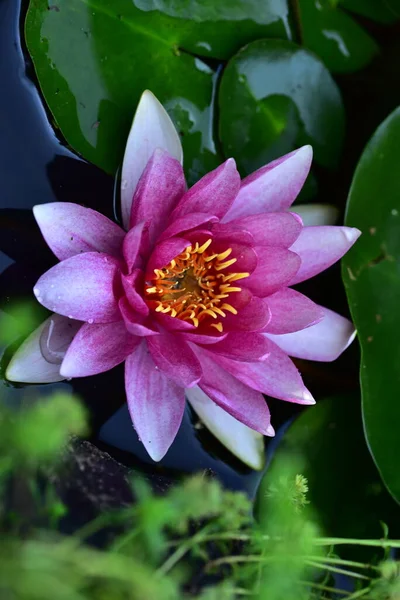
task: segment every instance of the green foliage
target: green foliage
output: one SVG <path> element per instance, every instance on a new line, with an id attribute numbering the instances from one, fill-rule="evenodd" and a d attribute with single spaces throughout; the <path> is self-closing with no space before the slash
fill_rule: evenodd
<path id="1" fill-rule="evenodd" d="M 400 419 L 400 382 L 398 368 L 400 353 L 398 338 L 400 323 L 398 305 L 400 289 L 399 269 L 400 249 L 400 181 L 397 170 L 400 134 L 400 109 L 396 109 L 380 126 L 368 144 L 361 158 L 355 173 L 348 200 L 346 220 L 347 225 L 358 227 L 363 233 L 357 244 L 345 257 L 342 264 L 342 270 L 352 316 L 356 326 L 362 351 L 361 378 L 363 413 L 366 437 L 373 457 L 387 486 L 395 498 L 400 502 L 400 474 L 395 457 L 398 451 L 398 435 Z"/>
<path id="2" fill-rule="evenodd" d="M 45 495 L 37 490 L 36 507 L 48 528 L 39 529 L 24 519 L 19 524 L 17 513 L 10 528 L 10 516 L 5 509 L 8 482 L 21 474 L 32 491 L 36 489 L 34 467 L 42 472 L 51 462 L 55 464 L 69 434 L 82 432 L 84 421 L 78 402 L 71 397 L 55 396 L 17 413 L 11 413 L 3 408 L 0 423 L 0 459 L 3 467 L 0 471 L 0 597 L 24 600 L 182 600 L 193 597 L 199 600 L 233 600 L 244 595 L 260 600 L 309 600 L 327 598 L 326 592 L 335 589 L 332 574 L 346 573 L 360 583 L 359 592 L 368 600 L 395 600 L 399 587 L 398 564 L 388 560 L 381 564 L 366 564 L 342 559 L 332 551 L 336 544 L 366 545 L 372 547 L 400 547 L 400 541 L 321 538 L 314 507 L 308 498 L 308 482 L 301 473 L 307 462 L 285 451 L 279 454 L 263 481 L 260 490 L 256 521 L 252 518 L 251 503 L 242 493 L 223 490 L 217 481 L 203 474 L 187 478 L 163 496 L 155 496 L 143 479 L 135 477 L 133 484 L 138 500 L 133 506 L 104 514 L 70 537 L 61 536 L 53 529 L 65 511 L 49 485 Z M 106 548 L 100 550 L 87 544 L 84 540 L 96 530 L 117 524 L 123 529 Z M 209 583 L 194 591 L 190 591 L 194 568 L 197 579 L 216 575 L 216 583 Z M 59 432 L 44 443 L 50 428 Z"/>

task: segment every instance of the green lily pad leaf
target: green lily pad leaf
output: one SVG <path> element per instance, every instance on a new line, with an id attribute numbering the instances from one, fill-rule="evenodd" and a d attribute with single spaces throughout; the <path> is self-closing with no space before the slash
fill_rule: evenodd
<path id="1" fill-rule="evenodd" d="M 398 462 L 400 419 L 400 347 L 399 343 L 400 321 L 399 303 L 400 295 L 400 182 L 398 170 L 400 155 L 400 107 L 382 123 L 368 144 L 356 169 L 348 200 L 346 224 L 360 229 L 364 233 L 343 260 L 342 273 L 354 322 L 357 329 L 362 352 L 361 379 L 363 414 L 366 436 L 373 457 L 385 483 L 395 498 L 400 502 L 400 472 Z"/>
<path id="2" fill-rule="evenodd" d="M 271 160 L 309 142 L 313 147 L 316 162 L 325 167 L 334 167 L 339 159 L 344 133 L 344 110 L 339 90 L 325 66 L 314 54 L 290 42 L 282 40 L 259 40 L 250 44 L 238 52 L 228 63 L 221 80 L 219 95 L 220 117 L 220 137 L 225 154 L 235 158 L 241 171 L 246 175 Z"/>
<path id="3" fill-rule="evenodd" d="M 359 14 L 377 22 L 388 24 L 395 22 L 400 16 L 400 14 L 396 14 L 396 11 L 390 7 L 390 3 L 386 0 L 339 0 L 342 7 L 357 14 Z"/>
<path id="4" fill-rule="evenodd" d="M 145 88 L 151 89 L 171 114 L 181 134 L 185 156 L 185 165 L 190 184 L 221 162 L 213 137 L 213 103 L 216 75 L 212 69 L 189 52 L 225 59 L 243 43 L 262 35 L 279 35 L 285 37 L 290 34 L 287 24 L 287 0 L 276 0 L 271 9 L 258 12 L 250 7 L 246 20 L 241 20 L 244 15 L 244 0 L 235 0 L 230 21 L 229 1 L 223 2 L 219 16 L 210 4 L 196 7 L 192 20 L 162 13 L 165 5 L 154 11 L 155 4 L 150 1 L 115 0 L 111 3 L 107 0 L 55 0 L 49 5 L 48 0 L 31 0 L 25 27 L 27 46 L 32 57 L 42 91 L 57 124 L 69 145 L 86 158 L 112 174 L 121 162 L 125 142 L 139 97 Z M 181 15 L 188 13 L 187 3 L 181 2 Z M 173 15 L 173 4 L 165 3 Z"/>
<path id="5" fill-rule="evenodd" d="M 301 37 L 305 46 L 316 53 L 330 70 L 336 72 L 350 72 L 360 69 L 368 64 L 378 51 L 378 47 L 376 43 L 352 17 L 348 15 L 335 5 L 335 2 L 316 0 L 299 0 L 299 16 Z"/>
<path id="6" fill-rule="evenodd" d="M 293 422 L 285 433 L 272 459 L 272 468 L 291 461 L 297 470 L 299 462 L 301 471 L 292 473 L 293 479 L 297 474 L 305 476 L 308 481 L 307 499 L 310 503 L 309 507 L 316 515 L 321 524 L 324 534 L 328 536 L 356 538 L 381 537 L 382 533 L 380 520 L 387 522 L 391 536 L 398 534 L 392 527 L 392 519 L 396 523 L 398 509 L 382 483 L 368 451 L 363 433 L 360 400 L 357 394 L 333 397 L 318 401 L 316 405 L 308 408 Z M 265 485 L 260 488 L 265 493 Z M 260 501 L 259 508 L 264 505 Z"/>

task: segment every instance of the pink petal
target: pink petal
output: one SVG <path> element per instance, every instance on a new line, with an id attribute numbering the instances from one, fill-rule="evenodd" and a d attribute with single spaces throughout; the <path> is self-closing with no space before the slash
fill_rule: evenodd
<path id="1" fill-rule="evenodd" d="M 207 396 L 236 419 L 258 432 L 267 435 L 270 427 L 270 414 L 265 400 L 262 395 L 239 381 L 222 368 L 216 363 L 214 355 L 210 352 L 197 349 L 197 354 L 200 360 L 203 371 L 203 375 L 201 380 L 199 386 Z"/>
<path id="2" fill-rule="evenodd" d="M 183 332 L 176 335 L 181 335 L 184 340 L 188 342 L 193 342 L 194 344 L 211 345 L 215 344 L 225 339 L 228 334 L 210 335 L 200 333 L 190 332 Z"/>
<path id="3" fill-rule="evenodd" d="M 23 383 L 49 383 L 61 381 L 65 378 L 60 373 L 60 365 L 71 342 L 82 324 L 78 321 L 72 320 L 57 314 L 53 314 L 40 325 L 21 345 L 13 356 L 7 368 L 5 375 L 7 380 Z"/>
<path id="4" fill-rule="evenodd" d="M 257 333 L 250 333 L 248 332 L 242 333 L 230 332 L 226 338 L 213 345 L 209 350 L 235 360 L 250 362 L 257 361 L 263 361 L 268 357 L 270 346 L 266 340 L 264 335 Z"/>
<path id="5" fill-rule="evenodd" d="M 153 316 L 158 323 L 164 328 L 168 331 L 175 332 L 193 332 L 196 330 L 195 326 L 191 323 L 184 321 L 180 319 L 171 317 L 167 314 L 158 312 L 153 314 Z"/>
<path id="6" fill-rule="evenodd" d="M 226 312 L 226 317 L 223 321 L 224 331 L 244 331 L 253 332 L 262 331 L 268 323 L 270 319 L 270 313 L 268 305 L 264 299 L 253 296 L 247 289 L 243 288 L 241 293 L 234 297 L 232 302 L 230 298 L 226 300 L 238 311 L 237 315 Z M 248 301 L 241 306 L 234 300 L 239 300 L 248 297 Z"/>
<path id="7" fill-rule="evenodd" d="M 146 278 L 150 278 L 154 276 L 154 269 L 160 269 L 165 267 L 189 246 L 191 245 L 189 241 L 181 238 L 171 238 L 157 244 L 147 264 L 146 271 Z"/>
<path id="8" fill-rule="evenodd" d="M 105 254 L 94 252 L 88 252 L 67 259 L 57 264 L 40 277 L 33 291 L 39 302 L 50 310 L 71 318 L 83 321 L 104 323 L 116 321 L 120 319 L 117 301 L 115 297 L 114 289 L 119 270 L 119 263 L 115 258 Z"/>
<path id="9" fill-rule="evenodd" d="M 143 261 L 147 254 L 149 249 L 149 226 L 144 222 L 142 222 L 131 228 L 124 238 L 122 250 L 125 261 L 128 268 L 128 272 L 131 273 L 134 268 L 142 267 Z"/>
<path id="10" fill-rule="evenodd" d="M 33 208 L 34 216 L 47 243 L 59 260 L 63 260 L 84 252 L 99 251 L 117 257 L 121 257 L 121 247 L 124 236 L 124 232 L 121 228 L 106 217 L 98 212 L 73 203 L 56 202 L 41 205 L 37 205 Z"/>
<path id="11" fill-rule="evenodd" d="M 274 293 L 280 288 L 287 285 L 299 269 L 301 261 L 298 255 L 284 248 L 263 246 L 255 248 L 258 258 L 258 263 L 256 268 L 249 278 L 245 279 L 241 283 L 255 295 L 260 297 L 264 297 Z"/>
<path id="12" fill-rule="evenodd" d="M 186 184 L 181 163 L 162 149 L 156 149 L 146 166 L 137 186 L 133 199 L 130 221 L 130 228 L 143 221 L 149 222 L 150 230 L 150 238 L 153 242 L 161 233 L 170 214 L 186 190 Z"/>
<path id="13" fill-rule="evenodd" d="M 265 462 L 263 436 L 245 425 L 233 417 L 214 402 L 197 386 L 186 391 L 186 395 L 189 402 L 203 423 L 220 442 L 238 458 L 249 467 L 258 470 L 262 469 Z M 274 435 L 272 426 L 269 435 Z"/>
<path id="14" fill-rule="evenodd" d="M 152 320 L 135 311 L 130 304 L 127 298 L 124 297 L 119 300 L 119 308 L 125 324 L 125 326 L 128 332 L 133 335 L 142 337 L 147 336 L 159 335 L 159 332 Z"/>
<path id="15" fill-rule="evenodd" d="M 310 393 L 305 387 L 301 377 L 297 369 L 286 353 L 281 350 L 277 345 L 271 343 L 269 356 L 265 361 L 250 363 L 236 361 L 225 357 L 214 355 L 214 360 L 223 368 L 244 384 L 269 396 L 296 403 L 303 404 L 314 404 L 315 402 Z"/>
<path id="16" fill-rule="evenodd" d="M 162 233 L 158 241 L 162 241 L 171 237 L 177 236 L 183 232 L 189 231 L 202 225 L 207 225 L 218 221 L 217 217 L 203 212 L 199 212 L 195 213 L 189 213 L 173 221 Z"/>
<path id="17" fill-rule="evenodd" d="M 254 244 L 260 246 L 278 246 L 287 248 L 292 245 L 299 235 L 302 228 L 301 222 L 292 213 L 278 212 L 276 213 L 266 213 L 248 216 L 233 220 L 225 224 L 219 225 L 214 229 L 219 232 L 226 231 L 239 231 L 244 230 L 250 233 Z"/>
<path id="18" fill-rule="evenodd" d="M 140 269 L 136 269 L 129 275 L 121 275 L 121 279 L 126 296 L 129 303 L 133 310 L 146 317 L 149 313 L 149 308 L 143 298 L 142 295 L 144 288 L 144 274 Z"/>
<path id="19" fill-rule="evenodd" d="M 277 334 L 283 334 L 290 333 L 304 329 L 315 324 L 323 319 L 324 313 L 322 309 L 308 298 L 302 294 L 289 288 L 282 288 L 274 294 L 268 297 L 266 301 L 271 312 L 271 319 L 263 331 L 268 333 Z"/>
<path id="20" fill-rule="evenodd" d="M 147 341 L 150 353 L 157 367 L 168 377 L 179 385 L 185 388 L 189 388 L 195 385 L 200 379 L 202 375 L 202 370 L 199 361 L 193 351 L 186 342 L 169 333 L 165 333 L 159 336 L 150 338 Z"/>
<path id="21" fill-rule="evenodd" d="M 230 158 L 217 168 L 206 175 L 191 188 L 186 193 L 181 199 L 172 215 L 172 219 L 176 219 L 190 213 L 198 212 L 209 213 L 221 219 L 229 209 L 233 202 L 240 188 L 240 177 L 234 159 Z"/>
<path id="22" fill-rule="evenodd" d="M 140 439 L 152 459 L 157 462 L 163 458 L 175 438 L 181 423 L 185 406 L 185 400 L 184 389 L 169 379 L 156 367 L 149 354 L 146 343 L 142 343 L 126 360 L 125 373 L 125 383 L 128 405 L 133 424 Z"/>
<path id="23" fill-rule="evenodd" d="M 307 177 L 312 161 L 312 146 L 304 146 L 276 160 L 261 168 L 244 179 L 239 192 L 233 204 L 223 220 L 227 222 L 237 218 L 260 213 L 280 211 L 291 206 L 301 189 Z"/>
<path id="24" fill-rule="evenodd" d="M 136 348 L 141 341 L 140 338 L 131 335 L 127 332 L 124 321 L 114 323 L 100 324 L 84 324 L 76 335 L 68 349 L 61 366 L 60 372 L 65 378 L 86 377 L 107 371 L 124 361 L 129 354 Z"/>
<path id="25" fill-rule="evenodd" d="M 285 352 L 291 356 L 299 358 L 324 362 L 329 362 L 335 360 L 351 343 L 354 339 L 356 334 L 355 330 L 351 322 L 347 319 L 326 308 L 320 307 L 324 313 L 324 318 L 318 323 L 301 331 L 280 335 L 275 335 L 265 334 Z"/>
<path id="26" fill-rule="evenodd" d="M 123 163 L 121 181 L 121 204 L 124 227 L 128 229 L 131 211 L 132 201 L 138 182 L 149 160 L 157 147 L 165 150 L 182 164 L 183 160 L 182 148 L 179 136 L 170 118 L 164 108 L 152 93 L 146 90 L 141 97 L 128 138 Z"/>
<path id="27" fill-rule="evenodd" d="M 296 241 L 290 249 L 301 257 L 301 265 L 298 271 L 291 281 L 289 285 L 293 285 L 308 279 L 325 270 L 341 258 L 350 248 L 362 233 L 357 228 L 329 226 L 316 226 L 314 227 L 305 227 Z"/>

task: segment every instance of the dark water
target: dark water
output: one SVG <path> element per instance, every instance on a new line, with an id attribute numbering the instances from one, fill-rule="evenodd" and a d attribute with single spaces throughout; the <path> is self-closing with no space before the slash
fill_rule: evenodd
<path id="1" fill-rule="evenodd" d="M 70 201 L 84 204 L 112 217 L 114 180 L 95 167 L 82 160 L 64 146 L 54 132 L 36 86 L 33 68 L 20 37 L 23 19 L 19 0 L 0 0 L 0 205 L 0 309 L 4 315 L 17 300 L 33 299 L 32 288 L 38 277 L 56 261 L 54 257 L 43 241 L 30 211 L 35 204 L 58 201 Z M 106 374 L 52 385 L 35 386 L 11 385 L 0 378 L 0 393 L 2 400 L 18 405 L 36 397 L 61 389 L 75 392 L 84 400 L 90 411 L 93 436 L 92 440 L 124 463 L 151 472 L 174 474 L 210 469 L 230 488 L 247 490 L 252 495 L 255 491 L 261 474 L 252 472 L 235 459 L 206 431 L 194 427 L 191 414 L 188 408 L 176 440 L 163 461 L 156 465 L 149 459 L 132 427 L 125 403 L 123 367 L 119 366 Z M 292 407 L 276 403 L 274 425 L 282 424 L 293 412 Z M 15 345 L 4 350 L 0 371 L 2 375 Z"/>

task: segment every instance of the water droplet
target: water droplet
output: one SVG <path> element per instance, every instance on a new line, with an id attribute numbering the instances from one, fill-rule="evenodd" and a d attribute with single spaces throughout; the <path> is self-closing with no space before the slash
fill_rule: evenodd
<path id="1" fill-rule="evenodd" d="M 68 315 L 69 320 L 70 319 L 73 319 L 73 316 L 72 315 Z"/>
<path id="2" fill-rule="evenodd" d="M 35 287 L 33 290 L 33 291 L 35 295 L 35 296 L 39 298 L 40 294 L 40 292 L 39 288 Z"/>
<path id="3" fill-rule="evenodd" d="M 128 185 L 128 181 L 125 179 L 121 181 L 121 189 L 123 190 L 127 189 Z"/>
<path id="4" fill-rule="evenodd" d="M 50 284 L 52 285 L 49 287 L 54 288 L 55 287 L 54 284 Z"/>
<path id="5" fill-rule="evenodd" d="M 392 208 L 391 213 L 393 216 L 398 216 L 399 212 L 397 209 L 393 209 Z"/>
<path id="6" fill-rule="evenodd" d="M 59 296 L 58 294 L 57 299 L 60 300 L 61 298 L 60 294 Z"/>
<path id="7" fill-rule="evenodd" d="M 93 324 L 94 320 L 91 318 L 92 319 L 88 319 L 88 323 L 91 324 Z"/>

